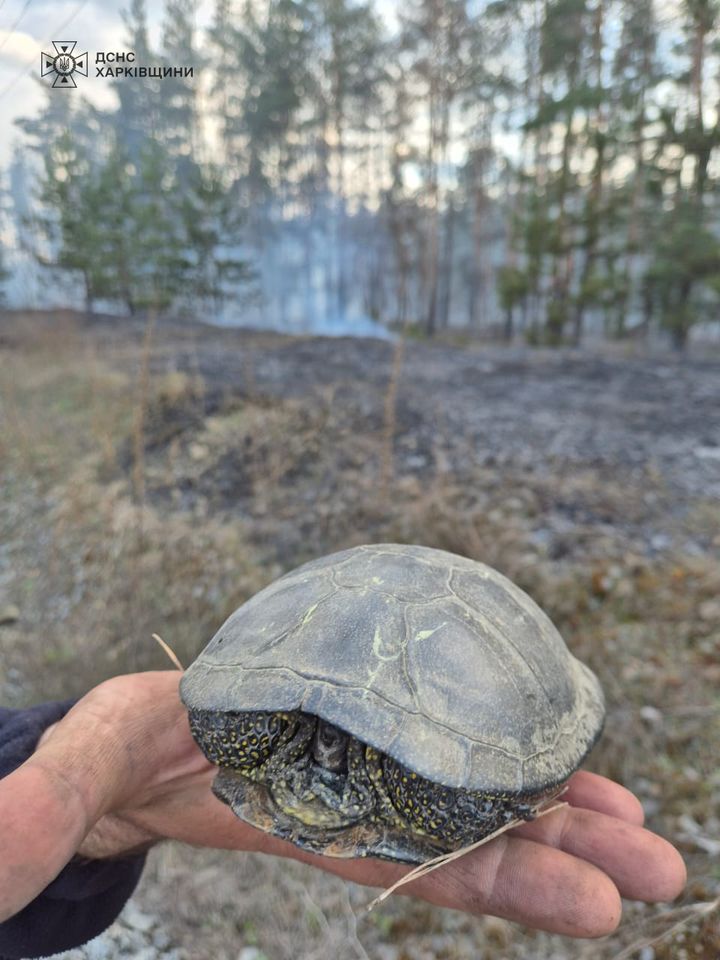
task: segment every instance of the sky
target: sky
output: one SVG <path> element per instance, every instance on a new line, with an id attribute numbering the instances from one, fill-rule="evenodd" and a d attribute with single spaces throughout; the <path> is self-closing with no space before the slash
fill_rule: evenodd
<path id="1" fill-rule="evenodd" d="M 120 12 L 130 4 L 122 0 L 5 0 L 0 0 L 0 167 L 5 167 L 12 154 L 13 144 L 20 141 L 20 131 L 12 124 L 16 117 L 33 115 L 44 99 L 44 93 L 39 81 L 41 52 L 53 52 L 52 40 L 78 41 L 74 53 L 89 52 L 89 77 L 78 77 L 78 91 L 55 90 L 53 96 L 75 96 L 80 93 L 99 106 L 109 106 L 116 102 L 108 81 L 95 76 L 95 52 L 100 51 L 124 51 L 128 49 L 124 43 L 125 31 Z M 147 5 L 151 42 L 159 38 L 162 18 L 163 0 L 148 0 Z M 212 22 L 212 0 L 202 0 L 197 25 L 202 28 Z"/>

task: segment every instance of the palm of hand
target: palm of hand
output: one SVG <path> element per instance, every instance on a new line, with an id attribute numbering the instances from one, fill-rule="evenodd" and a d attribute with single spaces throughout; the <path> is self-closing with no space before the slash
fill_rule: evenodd
<path id="1" fill-rule="evenodd" d="M 335 860 L 306 853 L 286 842 L 262 833 L 238 820 L 209 790 L 215 771 L 190 738 L 185 711 L 177 696 L 178 672 L 158 672 L 117 677 L 90 691 L 56 727 L 46 733 L 33 757 L 0 784 L 0 838 L 8 853 L 0 867 L 0 919 L 10 915 L 36 896 L 77 851 L 86 856 L 110 856 L 169 837 L 200 846 L 257 851 L 298 859 L 359 883 L 387 887 L 405 873 L 408 868 L 377 860 Z M 475 913 L 490 913 L 545 930 L 578 937 L 602 936 L 615 928 L 621 915 L 620 896 L 649 901 L 672 900 L 685 886 L 685 865 L 676 850 L 667 842 L 644 828 L 641 804 L 629 791 L 606 778 L 580 771 L 572 779 L 564 798 L 568 806 L 536 821 L 522 825 L 435 872 L 403 887 L 402 891 L 440 905 Z"/>

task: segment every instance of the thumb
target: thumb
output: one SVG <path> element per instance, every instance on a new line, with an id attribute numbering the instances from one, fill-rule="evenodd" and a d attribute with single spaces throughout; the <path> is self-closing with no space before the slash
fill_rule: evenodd
<path id="1" fill-rule="evenodd" d="M 99 735 L 96 724 L 79 702 L 55 727 L 30 758 L 16 770 L 0 780 L 0 922 L 7 919 L 36 897 L 58 874 L 74 855 L 89 830 L 113 803 L 128 776 L 127 763 L 115 738 Z"/>
<path id="2" fill-rule="evenodd" d="M 57 875 L 72 857 L 88 829 L 88 817 L 80 795 L 70 782 L 39 763 L 28 762 L 0 781 L 0 846 L 3 852 L 0 864 L 0 922 L 9 918 L 37 896 Z"/>

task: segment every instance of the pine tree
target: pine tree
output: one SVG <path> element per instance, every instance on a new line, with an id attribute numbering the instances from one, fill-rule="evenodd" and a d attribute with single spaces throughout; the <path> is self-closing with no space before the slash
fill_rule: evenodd
<path id="1" fill-rule="evenodd" d="M 0 238 L 0 306 L 4 306 L 7 299 L 5 287 L 6 282 L 10 277 L 10 273 L 7 267 L 7 257 L 9 249 L 4 241 Z"/>
<path id="2" fill-rule="evenodd" d="M 631 168 L 626 180 L 615 189 L 608 211 L 617 230 L 625 233 L 617 248 L 617 257 L 620 262 L 617 273 L 611 268 L 615 292 L 609 323 L 609 333 L 620 338 L 625 334 L 628 315 L 640 295 L 638 276 L 652 233 L 649 222 L 648 196 L 648 180 L 650 172 L 648 149 L 650 144 L 648 110 L 652 93 L 663 76 L 657 56 L 658 27 L 653 0 L 625 0 L 622 5 L 620 38 L 613 58 L 612 75 L 615 98 L 611 111 L 615 123 L 612 133 L 617 143 L 624 146 Z"/>
<path id="3" fill-rule="evenodd" d="M 589 9 L 587 0 L 551 0 L 546 7 L 541 29 L 540 62 L 542 72 L 554 84 L 554 91 L 546 96 L 534 121 L 538 125 L 548 126 L 560 123 L 562 128 L 559 171 L 550 186 L 553 203 L 552 228 L 549 247 L 552 258 L 552 269 L 545 325 L 545 337 L 549 343 L 562 343 L 570 317 L 574 238 L 573 231 L 572 208 L 577 182 L 572 170 L 572 160 L 576 145 L 576 119 L 580 111 L 591 105 L 594 99 L 588 90 L 583 73 L 587 49 Z"/>
<path id="4" fill-rule="evenodd" d="M 425 330 L 431 337 L 438 327 L 438 302 L 442 215 L 445 199 L 439 171 L 447 164 L 448 150 L 453 134 L 454 109 L 468 81 L 471 30 L 470 19 L 465 0 L 413 0 L 401 14 L 401 51 L 410 57 L 417 99 L 425 116 L 426 134 L 423 165 L 424 203 L 427 211 L 425 244 L 426 258 L 423 272 L 425 281 Z"/>
<path id="5" fill-rule="evenodd" d="M 274 0 L 269 5 L 266 19 L 262 22 L 249 0 L 245 12 L 244 29 L 240 38 L 238 76 L 243 93 L 240 126 L 247 143 L 247 158 L 244 172 L 245 196 L 249 206 L 267 199 L 271 193 L 276 203 L 292 202 L 303 154 L 301 132 L 307 135 L 318 118 L 306 115 L 300 124 L 301 109 L 313 99 L 315 79 L 310 68 L 313 63 L 313 19 L 311 10 L 303 0 Z"/>
<path id="6" fill-rule="evenodd" d="M 236 252 L 242 237 L 243 218 L 239 213 L 231 192 L 227 187 L 221 169 L 215 165 L 195 168 L 190 182 L 182 194 L 179 207 L 188 257 L 188 265 L 184 280 L 185 297 L 194 302 L 211 301 L 215 309 L 219 308 L 224 299 L 236 293 L 239 287 L 252 275 L 245 260 Z"/>
<path id="7" fill-rule="evenodd" d="M 198 8 L 198 0 L 166 0 L 162 39 L 163 63 L 174 71 L 171 75 L 163 79 L 160 99 L 158 140 L 172 159 L 176 175 L 181 186 L 189 183 L 194 176 L 193 168 L 199 155 L 200 143 L 198 120 L 197 97 L 203 65 L 203 60 L 196 45 L 194 22 Z M 193 76 L 184 76 L 184 68 L 193 68 Z M 183 76 L 175 76 L 175 69 L 183 69 Z"/>
<path id="8" fill-rule="evenodd" d="M 578 346 L 583 336 L 585 310 L 602 303 L 603 280 L 600 276 L 598 265 L 605 214 L 603 208 L 605 179 L 611 145 L 607 119 L 608 95 L 605 87 L 604 64 L 605 40 L 604 36 L 607 0 L 594 0 L 594 7 L 588 11 L 590 35 L 586 78 L 584 148 L 593 155 L 590 183 L 585 189 L 580 228 L 582 235 L 577 245 L 582 258 L 574 307 L 572 340 Z"/>
<path id="9" fill-rule="evenodd" d="M 101 294 L 98 267 L 98 232 L 102 227 L 95 218 L 91 192 L 88 188 L 93 174 L 91 158 L 86 150 L 69 131 L 63 131 L 46 145 L 44 157 L 45 164 L 44 175 L 40 184 L 40 200 L 45 210 L 36 219 L 47 244 L 46 250 L 34 250 L 37 260 L 44 266 L 71 272 L 79 276 L 83 284 L 86 310 L 92 312 L 94 300 Z"/>
<path id="10" fill-rule="evenodd" d="M 505 24 L 506 35 L 518 36 L 518 41 L 509 45 L 508 53 L 512 58 L 506 69 L 514 86 L 511 102 L 513 111 L 518 117 L 520 141 L 518 160 L 506 178 L 508 208 L 505 214 L 506 252 L 505 263 L 497 275 L 498 292 L 501 308 L 505 310 L 505 331 L 511 327 L 514 309 L 520 306 L 525 337 L 534 344 L 541 340 L 541 315 L 544 305 L 544 270 L 550 235 L 550 199 L 547 189 L 550 178 L 548 174 L 550 125 L 543 122 L 542 115 L 548 95 L 546 91 L 550 78 L 542 69 L 543 34 L 542 29 L 546 5 L 545 0 L 503 0 L 492 5 L 493 9 Z"/>
<path id="11" fill-rule="evenodd" d="M 162 101 L 161 84 L 168 82 L 149 76 L 143 78 L 141 82 L 131 82 L 118 78 L 113 85 L 119 100 L 119 107 L 112 119 L 117 138 L 124 144 L 131 162 L 137 163 L 148 142 L 158 140 L 161 128 L 160 118 Z M 131 0 L 129 9 L 123 12 L 122 17 L 127 31 L 126 42 L 129 50 L 134 52 L 137 64 L 143 66 L 157 66 L 160 57 L 151 48 L 148 35 L 146 0 Z"/>
<path id="12" fill-rule="evenodd" d="M 661 326 L 669 332 L 673 346 L 680 351 L 685 347 L 691 327 L 698 321 L 715 318 L 720 302 L 720 242 L 715 234 L 698 223 L 695 198 L 681 200 L 663 219 L 653 251 L 653 259 L 648 269 L 645 280 L 652 304 L 658 310 Z"/>
<path id="13" fill-rule="evenodd" d="M 391 104 L 386 120 L 391 143 L 390 152 L 390 183 L 383 193 L 381 212 L 390 236 L 390 245 L 393 257 L 390 284 L 394 288 L 396 308 L 390 322 L 401 328 L 406 326 L 410 318 L 413 282 L 419 268 L 416 258 L 421 247 L 422 233 L 419 212 L 414 194 L 408 190 L 405 180 L 405 168 L 408 162 L 417 159 L 409 144 L 412 120 L 411 107 L 407 86 L 408 80 L 406 72 L 396 64 L 391 70 Z"/>
<path id="14" fill-rule="evenodd" d="M 137 225 L 134 221 L 135 187 L 134 176 L 136 171 L 125 145 L 115 141 L 107 157 L 97 170 L 87 187 L 88 203 L 92 206 L 96 220 L 103 227 L 98 232 L 98 241 L 95 253 L 95 286 L 98 294 L 104 298 L 122 302 L 132 316 L 137 310 L 137 275 L 147 266 L 139 259 Z"/>
<path id="15" fill-rule="evenodd" d="M 686 93 L 684 109 L 664 111 L 664 146 L 680 150 L 680 161 L 663 170 L 666 190 L 672 197 L 673 208 L 662 219 L 662 228 L 646 278 L 650 290 L 657 294 L 662 325 L 669 330 L 674 347 L 684 349 L 691 327 L 702 315 L 702 297 L 708 284 L 714 285 L 716 271 L 717 242 L 708 228 L 710 199 L 717 186 L 711 176 L 710 157 L 720 143 L 720 125 L 709 122 L 706 113 L 706 90 L 711 43 L 716 37 L 720 19 L 720 4 L 715 0 L 684 0 L 682 7 L 685 38 L 684 49 L 687 67 L 675 80 Z M 689 159 L 693 176 L 688 184 L 682 176 Z M 675 256 L 674 266 L 669 266 Z"/>
<path id="16" fill-rule="evenodd" d="M 467 146 L 466 160 L 460 171 L 457 218 L 454 197 L 445 216 L 445 259 L 441 272 L 446 277 L 453 275 L 447 254 L 452 247 L 455 222 L 468 233 L 469 256 L 465 258 L 463 274 L 467 289 L 467 323 L 477 329 L 482 326 L 493 300 L 493 286 L 498 287 L 499 277 L 493 277 L 493 245 L 498 239 L 496 207 L 490 194 L 497 188 L 502 169 L 511 166 L 495 147 L 495 137 L 499 119 L 505 111 L 505 129 L 521 86 L 512 68 L 518 54 L 516 38 L 523 28 L 523 5 L 512 2 L 491 2 L 467 24 L 467 59 L 460 97 L 462 136 Z M 521 198 L 517 188 L 511 198 L 512 177 L 504 176 L 508 220 L 513 220 Z M 441 326 L 448 323 L 450 286 L 445 278 Z M 511 232 L 505 230 L 507 255 L 510 267 L 515 265 L 511 242 Z"/>
<path id="17" fill-rule="evenodd" d="M 184 234 L 182 221 L 177 205 L 177 198 L 181 196 L 175 172 L 169 163 L 167 153 L 161 144 L 149 142 L 142 151 L 136 173 L 129 217 L 133 234 L 133 269 L 130 277 L 133 305 L 140 308 L 166 309 L 185 291 L 187 278 L 192 263 Z"/>
<path id="18" fill-rule="evenodd" d="M 239 174 L 238 162 L 242 147 L 240 118 L 241 114 L 240 104 L 244 93 L 239 76 L 240 44 L 238 24 L 242 18 L 233 0 L 216 0 L 213 22 L 207 33 L 208 52 L 207 56 L 212 77 L 211 90 L 215 115 L 218 122 L 222 147 L 222 161 L 229 174 L 234 178 Z"/>
<path id="19" fill-rule="evenodd" d="M 0 307 L 6 303 L 6 296 L 5 283 L 10 277 L 7 263 L 10 250 L 9 246 L 5 241 L 7 227 L 8 215 L 11 209 L 10 197 L 3 184 L 0 188 Z"/>
<path id="20" fill-rule="evenodd" d="M 320 60 L 321 72 L 316 89 L 324 90 L 326 104 L 322 111 L 332 131 L 330 158 L 333 168 L 332 192 L 334 199 L 333 221 L 334 231 L 336 305 L 339 317 L 345 316 L 348 299 L 347 263 L 349 258 L 347 230 L 347 182 L 346 173 L 349 133 L 365 129 L 367 120 L 381 105 L 381 86 L 384 76 L 381 60 L 383 49 L 380 23 L 370 5 L 349 0 L 315 0 L 315 40 L 323 53 Z"/>

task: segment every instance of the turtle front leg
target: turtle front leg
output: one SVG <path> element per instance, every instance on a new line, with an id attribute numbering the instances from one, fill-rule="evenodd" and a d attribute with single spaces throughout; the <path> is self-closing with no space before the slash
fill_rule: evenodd
<path id="1" fill-rule="evenodd" d="M 366 818 L 374 811 L 375 801 L 373 792 L 365 777 L 362 745 L 355 741 L 350 741 L 347 754 L 347 770 L 345 774 L 335 773 L 312 762 L 310 758 L 306 758 L 290 767 L 281 768 L 266 779 L 271 795 L 278 806 L 288 815 L 309 826 L 336 828 L 346 827 Z"/>
<path id="2" fill-rule="evenodd" d="M 368 780 L 364 760 L 364 746 L 353 738 L 348 741 L 346 756 L 347 770 L 345 774 L 334 773 L 328 770 L 316 767 L 312 769 L 312 782 L 309 789 L 330 810 L 337 814 L 335 821 L 338 825 L 349 825 L 363 819 L 372 813 L 375 807 L 375 799 L 372 788 Z"/>

